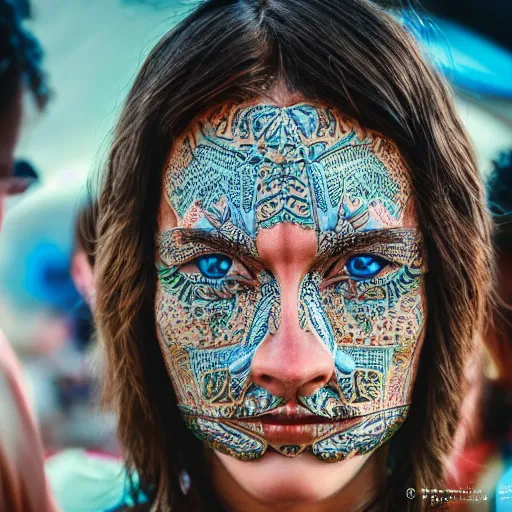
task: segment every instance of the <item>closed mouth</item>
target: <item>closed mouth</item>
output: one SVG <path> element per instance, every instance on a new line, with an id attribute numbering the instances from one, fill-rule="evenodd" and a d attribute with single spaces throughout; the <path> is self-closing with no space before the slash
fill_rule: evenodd
<path id="1" fill-rule="evenodd" d="M 306 408 L 293 402 L 290 402 L 285 405 L 271 412 L 249 419 L 249 421 L 258 421 L 268 425 L 305 425 L 327 423 L 333 423 L 333 418 L 326 418 L 309 412 Z"/>
<path id="2" fill-rule="evenodd" d="M 241 421 L 247 425 L 249 423 L 259 423 L 263 430 L 264 436 L 268 443 L 272 445 L 302 445 L 311 444 L 317 439 L 330 431 L 335 430 L 341 432 L 347 430 L 364 420 L 360 417 L 344 419 L 336 419 L 321 417 L 310 412 L 302 406 L 295 403 L 289 403 L 271 412 L 252 418 L 245 418 Z"/>

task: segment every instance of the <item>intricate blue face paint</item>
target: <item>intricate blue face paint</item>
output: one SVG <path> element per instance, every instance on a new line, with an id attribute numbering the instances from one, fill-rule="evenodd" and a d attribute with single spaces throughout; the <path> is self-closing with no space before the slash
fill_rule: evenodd
<path id="1" fill-rule="evenodd" d="M 177 220 L 177 227 L 163 228 L 158 237 L 158 283 L 155 310 L 160 343 L 184 419 L 197 436 L 216 449 L 245 460 L 261 457 L 269 447 L 261 423 L 254 419 L 283 405 L 286 401 L 251 381 L 251 363 L 262 342 L 278 330 L 281 312 L 281 283 L 262 262 L 255 243 L 259 232 L 282 223 L 292 223 L 317 232 L 317 255 L 300 285 L 297 312 L 301 329 L 314 333 L 332 356 L 334 372 L 330 382 L 312 395 L 295 397 L 304 408 L 330 421 L 319 424 L 312 444 L 271 446 L 285 456 L 295 456 L 307 449 L 322 460 L 335 461 L 373 450 L 389 439 L 406 417 L 414 376 L 414 355 L 419 345 L 424 322 L 423 281 L 424 268 L 421 256 L 421 238 L 415 230 L 405 228 L 404 214 L 411 195 L 407 170 L 394 143 L 366 130 L 334 109 L 304 103 L 285 108 L 255 104 L 227 105 L 202 117 L 191 130 L 175 142 L 164 175 L 163 205 Z"/>

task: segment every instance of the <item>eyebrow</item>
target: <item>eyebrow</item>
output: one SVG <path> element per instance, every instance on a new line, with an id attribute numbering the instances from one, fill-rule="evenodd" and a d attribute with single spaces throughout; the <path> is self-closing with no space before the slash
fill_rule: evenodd
<path id="1" fill-rule="evenodd" d="M 345 234 L 328 231 L 320 235 L 317 258 L 322 261 L 351 252 L 370 251 L 400 264 L 411 264 L 416 261 L 420 260 L 420 264 L 423 265 L 423 239 L 418 229 L 410 228 L 388 228 Z"/>
<path id="2" fill-rule="evenodd" d="M 426 266 L 423 260 L 423 242 L 419 229 L 409 228 L 390 228 L 350 233 L 337 233 L 333 231 L 325 231 L 320 234 L 318 244 L 318 251 L 313 266 L 317 267 L 327 260 L 349 253 L 369 251 L 395 262 L 408 265 L 417 262 L 426 270 Z M 241 230 L 226 231 L 202 229 L 196 229 L 176 227 L 162 232 L 157 235 L 156 241 L 157 251 L 160 258 L 168 266 L 181 265 L 213 250 L 260 264 L 256 243 L 248 234 Z"/>
<path id="3" fill-rule="evenodd" d="M 237 229 L 231 231 L 223 230 L 192 229 L 176 227 L 162 232 L 157 235 L 156 244 L 158 253 L 163 262 L 169 265 L 180 265 L 211 250 L 216 250 L 248 260 L 257 261 L 258 257 L 255 241 L 244 231 Z"/>

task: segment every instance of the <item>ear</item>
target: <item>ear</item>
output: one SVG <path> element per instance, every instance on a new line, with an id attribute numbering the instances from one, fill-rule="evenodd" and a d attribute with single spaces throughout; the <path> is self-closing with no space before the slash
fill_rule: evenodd
<path id="1" fill-rule="evenodd" d="M 87 256 L 84 250 L 80 249 L 73 255 L 71 266 L 71 276 L 78 291 L 83 298 L 91 308 L 93 307 L 94 297 L 95 295 L 93 270 L 87 258 Z"/>

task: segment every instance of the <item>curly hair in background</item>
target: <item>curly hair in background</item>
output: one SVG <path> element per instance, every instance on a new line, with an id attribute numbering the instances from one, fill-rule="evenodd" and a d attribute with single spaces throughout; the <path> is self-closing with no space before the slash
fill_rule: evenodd
<path id="1" fill-rule="evenodd" d="M 32 93 L 37 105 L 41 110 L 47 104 L 50 95 L 46 75 L 42 67 L 43 51 L 38 41 L 23 25 L 23 20 L 31 14 L 30 4 L 26 1 L 2 0 L 0 4 L 0 112 L 8 107 L 19 92 L 21 87 L 25 86 Z"/>

